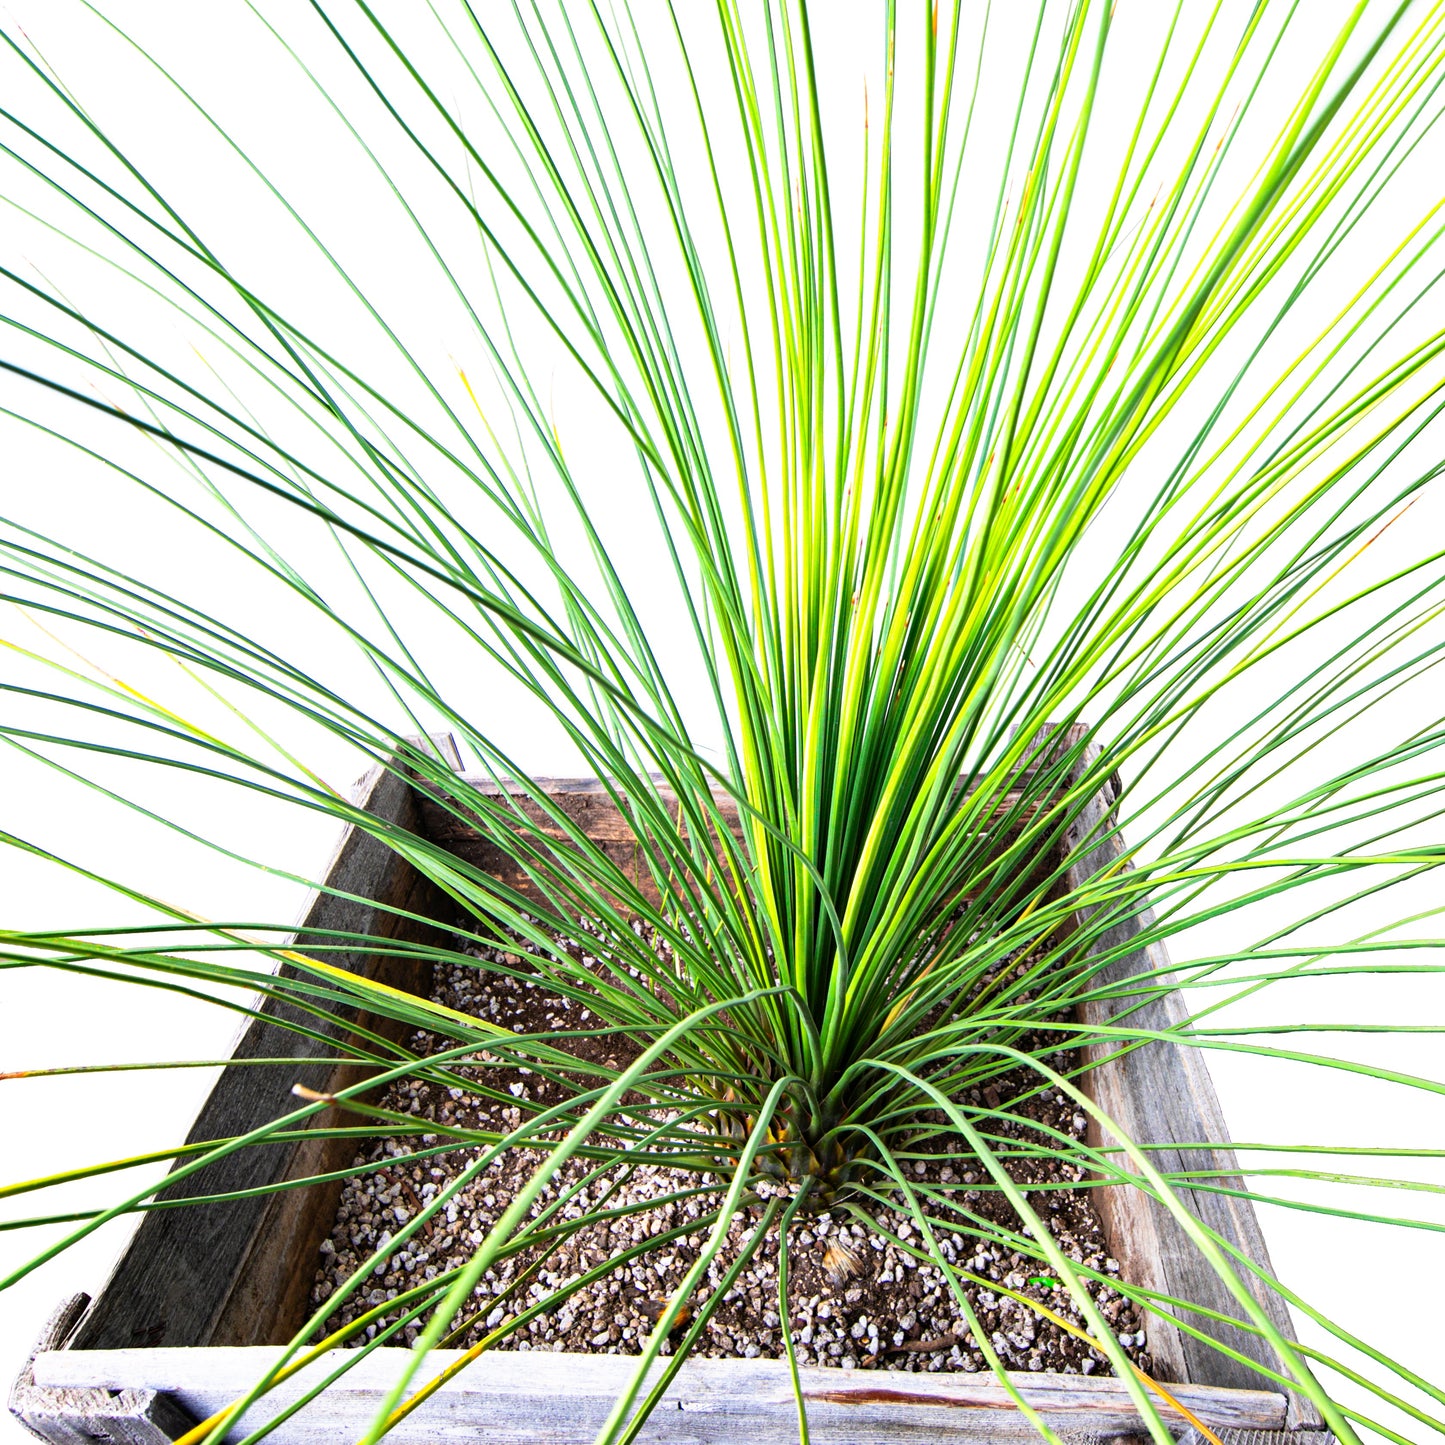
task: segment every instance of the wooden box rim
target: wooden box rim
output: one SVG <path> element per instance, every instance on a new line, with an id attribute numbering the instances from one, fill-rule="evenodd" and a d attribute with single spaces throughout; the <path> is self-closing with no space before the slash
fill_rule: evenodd
<path id="1" fill-rule="evenodd" d="M 211 1208 L 148 1213 L 96 1300 L 79 1295 L 61 1303 L 11 1392 L 10 1410 L 39 1438 L 72 1445 L 98 1438 L 166 1445 L 253 1383 L 280 1347 L 265 1343 L 92 1345 L 86 1335 L 108 1311 L 126 1308 L 158 1218 L 184 1218 Z M 398 1445 L 455 1439 L 591 1441 L 609 1401 L 630 1375 L 631 1357 L 540 1351 L 484 1354 L 393 1436 Z M 800 1371 L 814 1440 L 902 1445 L 1039 1438 L 992 1376 L 808 1368 Z M 1087 1078 L 1108 1114 L 1136 1139 L 1206 1142 L 1217 1168 L 1235 1162 L 1218 1102 L 1201 1052 L 1158 1042 L 1115 1059 L 1100 1054 Z M 640 1439 L 660 1442 L 789 1441 L 797 1439 L 797 1413 L 787 1361 L 695 1359 L 687 1362 Z M 1172 1394 L 1226 1439 L 1331 1442 L 1309 1401 L 1192 1342 L 1162 1314 L 1150 1314 L 1150 1352 L 1165 1359 Z M 348 824 L 338 841 L 322 885 L 308 900 L 295 937 L 301 947 L 309 931 L 338 926 L 341 894 L 438 917 L 436 892 L 369 832 Z M 1187 1240 L 1171 1216 L 1136 1190 L 1099 1190 L 1112 1252 L 1129 1281 L 1188 1299 Z M 1121 1380 L 1040 1372 L 1010 1377 L 1021 1392 L 1067 1438 L 1130 1441 L 1140 1423 Z M 272 1436 L 278 1445 L 319 1445 L 354 1440 L 394 1378 L 394 1350 L 371 1355 L 341 1389 L 291 1419 Z M 248 1214 L 253 1237 L 242 1241 L 227 1294 L 201 1337 L 226 1338 L 243 1309 L 259 1307 L 243 1278 L 276 1230 L 295 1223 L 294 1189 Z M 356 784 L 355 804 L 390 823 L 415 829 L 434 800 L 414 789 L 400 768 L 376 766 Z M 1092 842 L 1115 800 L 1107 786 L 1072 827 L 1073 838 L 1092 844 L 1069 853 L 1070 886 L 1121 860 L 1124 845 L 1116 835 Z M 1199 1194 L 1191 1199 L 1256 1263 L 1271 1268 L 1250 1199 Z M 1110 968 L 1120 974 L 1170 969 L 1163 943 L 1149 942 Z M 583 795 L 611 807 L 597 779 L 539 779 L 552 798 Z M 198 1117 L 192 1137 L 206 1138 L 207 1118 L 247 1069 L 225 1069 Z M 1153 917 L 1146 909 L 1108 932 L 1096 947 L 1115 947 L 1149 928 Z M 232 1055 L 267 1056 L 264 1017 L 242 1031 Z M 1176 989 L 1150 1004 L 1160 1027 L 1179 1022 L 1187 1013 Z M 1256 1290 L 1278 1327 L 1291 1337 L 1289 1314 L 1276 1294 Z M 296 1396 L 283 1389 L 246 1418 L 252 1427 Z M 297 1177 L 308 1168 L 300 1141 L 274 1177 Z M 1257 1338 L 1233 1331 L 1252 1357 L 1269 1366 L 1273 1358 Z M 459 1352 L 436 1352 L 429 1374 Z M 520 1423 L 518 1434 L 498 1423 L 502 1415 Z M 1198 1438 L 1182 1418 L 1168 1411 L 1189 1438 Z M 371 908 L 379 923 L 393 915 Z"/>

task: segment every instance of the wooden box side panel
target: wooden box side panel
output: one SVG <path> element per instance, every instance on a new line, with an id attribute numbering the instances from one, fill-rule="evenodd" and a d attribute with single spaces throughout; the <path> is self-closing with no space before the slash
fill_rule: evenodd
<path id="1" fill-rule="evenodd" d="M 589 1445 L 637 1368 L 635 1357 L 497 1350 L 471 1361 L 387 1438 L 399 1445 L 481 1441 Z M 946 1440 L 965 1445 L 1038 1441 L 1038 1432 L 993 1376 L 891 1374 L 804 1365 L 798 1374 L 813 1440 L 842 1445 L 929 1445 Z M 650 1445 L 787 1445 L 798 1440 L 798 1412 L 787 1361 L 692 1359 L 684 1362 L 665 1397 L 639 1434 Z M 272 1350 L 61 1352 L 36 1357 L 34 1378 L 52 1388 L 104 1390 L 122 1384 L 163 1392 L 193 1418 L 203 1419 L 244 1393 L 277 1357 Z M 297 1399 L 312 1382 L 346 1362 L 353 1365 L 325 1399 L 302 1409 L 270 1437 L 280 1445 L 342 1445 L 362 1435 L 398 1374 L 401 1351 L 382 1349 L 359 1361 L 352 1352 L 331 1351 L 259 1403 L 240 1428 L 253 1428 Z M 1141 1419 L 1122 1381 L 1043 1372 L 1014 1374 L 1011 1382 L 1070 1445 L 1105 1439 L 1121 1442 L 1139 1431 Z M 1275 1429 L 1283 1422 L 1284 1401 L 1277 1393 L 1180 1386 L 1177 1400 L 1217 1431 Z M 428 1378 L 462 1362 L 462 1351 L 441 1350 L 427 1360 Z M 1184 1418 L 1165 1404 L 1163 1412 L 1177 1430 Z M 661 1361 L 648 1372 L 649 1384 L 661 1373 Z"/>
<path id="2" fill-rule="evenodd" d="M 599 779 L 537 778 L 531 782 L 550 804 L 604 853 L 612 865 L 636 886 L 654 907 L 660 903 L 660 892 L 648 868 L 630 820 Z M 492 841 L 475 814 L 453 802 L 444 803 L 433 788 L 423 785 L 417 796 L 424 835 L 458 857 L 542 906 L 548 899 L 511 855 Z M 506 825 L 512 831 L 531 835 L 555 845 L 569 835 L 534 799 L 513 786 L 508 787 L 520 817 Z M 736 837 L 742 834 L 736 802 L 714 793 L 719 816 Z M 465 786 L 484 797 L 501 797 L 504 789 L 488 777 L 464 777 Z M 666 786 L 659 786 L 660 799 L 674 820 L 678 817 L 678 800 Z"/>
<path id="3" fill-rule="evenodd" d="M 547 798 L 548 804 L 588 837 L 654 907 L 660 904 L 659 889 L 648 867 L 631 821 L 604 784 L 596 778 L 570 779 L 539 777 L 528 785 Z M 541 906 L 548 906 L 548 899 L 513 857 L 489 837 L 476 815 L 455 799 L 444 801 L 436 787 L 423 783 L 417 793 L 423 833 L 428 839 Z M 505 824 L 511 831 L 528 834 L 553 844 L 566 841 L 567 833 L 535 800 L 516 785 L 507 785 L 520 817 Z M 736 838 L 743 838 L 743 824 L 737 802 L 719 791 L 712 795 L 719 817 Z M 504 788 L 490 778 L 471 776 L 461 780 L 482 797 L 501 797 Z M 1012 791 L 999 795 L 995 818 L 1014 813 L 1020 794 Z M 680 809 L 675 794 L 659 782 L 659 799 L 675 821 Z M 1027 808 L 1011 825 L 1017 830 L 1031 814 Z"/>
<path id="4" fill-rule="evenodd" d="M 1170 1146 L 1151 1150 L 1148 1158 L 1162 1172 L 1234 1168 L 1237 1160 L 1203 1051 L 1157 1040 L 1124 1053 L 1108 1043 L 1085 1049 L 1089 1069 L 1080 1082 L 1103 1111 L 1136 1143 Z M 1120 1185 L 1096 1189 L 1096 1202 L 1123 1279 L 1237 1318 L 1243 1310 L 1173 1215 L 1139 1188 Z M 1265 1382 L 1255 1370 L 1174 1327 L 1162 1312 L 1153 1311 L 1149 1322 L 1149 1348 L 1164 1379 L 1237 1388 L 1258 1388 Z M 1176 1193 L 1193 1215 L 1266 1271 L 1273 1270 L 1253 1203 L 1247 1198 L 1176 1186 Z M 1125 848 L 1109 817 L 1115 796 L 1106 788 L 1070 827 L 1071 842 L 1082 849 L 1071 855 L 1067 883 L 1076 889 L 1100 872 L 1121 866 Z M 1102 1025 L 1128 1009 L 1130 1027 L 1171 1030 L 1189 1016 L 1179 989 L 1170 987 L 1141 1008 L 1130 998 L 1093 1001 L 1079 1007 L 1080 1023 Z M 1149 973 L 1170 984 L 1170 956 L 1157 940 L 1122 953 L 1094 979 L 1100 987 Z M 1272 1348 L 1258 1336 L 1195 1313 L 1187 1321 L 1208 1336 L 1275 1370 L 1282 1368 Z M 1288 1339 L 1295 1335 L 1285 1302 L 1243 1266 L 1235 1269 L 1277 1329 Z M 1154 916 L 1147 908 L 1107 929 L 1091 946 L 1091 953 L 1114 952 L 1153 926 Z M 1290 1426 L 1318 1427 L 1320 1417 L 1306 1397 L 1291 1391 Z M 1243 1189 L 1241 1177 L 1226 1174 L 1213 1181 L 1226 1188 Z M 1090 1143 L 1115 1145 L 1091 1124 Z"/>
<path id="5" fill-rule="evenodd" d="M 340 1182 L 250 1198 L 149 1212 L 77 1331 L 73 1349 L 261 1344 L 285 1341 L 304 1317 L 316 1250 L 332 1219 L 341 1188 Z M 293 1083 L 324 1091 L 362 1078 L 358 1066 L 304 1061 L 325 1058 L 347 1033 L 345 1025 L 322 1020 L 270 998 L 239 1039 L 233 1058 L 296 1058 L 294 1066 L 234 1065 L 223 1071 L 187 1136 L 188 1144 L 242 1135 L 294 1109 Z M 388 911 L 398 907 L 433 918 L 438 912 L 432 886 L 385 844 L 358 828 L 347 827 L 326 876 L 326 886 L 357 896 L 343 899 L 321 890 L 314 896 L 297 931 L 297 948 L 326 929 L 406 942 L 429 943 L 434 933 Z M 163 1200 L 250 1189 L 347 1166 L 354 1155 L 357 1141 L 318 1139 L 241 1149 L 161 1193 Z M 357 788 L 357 805 L 412 832 L 419 825 L 411 787 L 397 774 L 376 768 Z M 426 988 L 423 962 L 359 952 L 324 955 L 344 968 L 411 989 Z M 303 1019 L 323 1037 L 306 1039 L 273 1019 Z M 401 1029 L 367 1020 L 381 1032 L 398 1038 Z M 285 964 L 282 977 L 300 976 Z"/>

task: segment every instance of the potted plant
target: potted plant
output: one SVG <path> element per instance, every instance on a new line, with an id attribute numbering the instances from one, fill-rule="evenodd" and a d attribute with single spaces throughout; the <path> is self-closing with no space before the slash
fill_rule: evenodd
<path id="1" fill-rule="evenodd" d="M 1433 541 L 1380 571 L 1371 547 L 1429 487 L 1439 342 L 1406 331 L 1435 236 L 1414 212 L 1340 291 L 1345 236 L 1434 141 L 1434 14 L 1358 5 L 1325 33 L 1294 12 L 1177 9 L 1163 26 L 1083 0 L 1014 10 L 868 8 L 869 98 L 839 93 L 817 6 L 382 12 L 360 3 L 270 30 L 277 60 L 403 224 L 472 361 L 444 365 L 410 313 L 377 306 L 345 239 L 322 234 L 159 58 L 131 56 L 262 190 L 330 295 L 285 306 L 256 279 L 269 255 L 236 256 L 98 122 L 26 36 L 6 39 L 17 88 L 11 161 L 37 189 L 36 223 L 106 263 L 140 321 L 13 269 L 16 410 L 128 482 L 363 658 L 379 686 L 211 604 L 205 572 L 187 584 L 17 525 L 3 535 L 12 595 L 34 615 L 171 662 L 245 724 L 220 729 L 106 671 L 93 704 L 63 650 L 47 705 L 92 709 L 111 732 L 28 733 L 228 782 L 339 820 L 346 837 L 299 932 L 214 921 L 114 881 L 156 918 L 142 938 L 98 929 L 10 933 L 8 959 L 264 997 L 169 1179 L 76 1223 L 66 1243 L 129 1211 L 149 1218 L 89 1314 L 66 1307 L 15 1392 L 16 1413 L 52 1440 L 94 1427 L 143 1439 L 434 1438 L 445 1422 L 568 1439 L 679 1438 L 670 1409 L 702 1438 L 877 1429 L 880 1438 L 1111 1435 L 1275 1429 L 1352 1442 L 1373 1421 L 1328 1383 L 1344 1362 L 1296 1337 L 1202 1061 L 1211 1048 L 1362 1067 L 1230 1036 L 1190 989 L 1260 990 L 1329 969 L 1383 970 L 1395 939 L 1271 935 L 1173 965 L 1164 941 L 1209 918 L 1293 898 L 1300 927 L 1349 902 L 1352 872 L 1432 870 L 1430 728 L 1336 763 L 1318 742 L 1427 679 L 1439 645 Z M 548 779 L 486 714 L 492 688 L 550 729 L 576 778 Z M 374 766 L 354 798 L 322 781 L 297 740 L 316 728 Z M 1371 1378 L 1372 1393 L 1437 1428 L 1435 1387 L 1379 1357 L 1425 1404 Z M 181 356 L 152 324 L 162 314 L 200 343 Z M 1309 58 L 1282 105 L 1280 56 Z"/>

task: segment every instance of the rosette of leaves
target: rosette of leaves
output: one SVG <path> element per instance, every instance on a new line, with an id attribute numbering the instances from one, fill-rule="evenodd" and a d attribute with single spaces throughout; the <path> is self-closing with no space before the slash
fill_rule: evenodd
<path id="1" fill-rule="evenodd" d="M 217 779 L 371 830 L 472 919 L 433 961 L 478 966 L 462 945 L 528 954 L 526 975 L 584 1006 L 626 1062 L 580 1066 L 566 1031 L 501 1036 L 482 1020 L 380 989 L 329 961 L 365 937 L 285 949 L 285 932 L 203 919 L 109 879 L 155 926 L 6 935 L 5 958 L 139 985 L 257 987 L 321 1015 L 359 1005 L 429 1033 L 431 1053 L 360 1039 L 375 1073 L 345 1101 L 417 1156 L 466 1148 L 467 1166 L 389 1241 L 399 1249 L 494 1158 L 527 1148 L 542 1160 L 468 1261 L 360 1317 L 378 1329 L 356 1357 L 422 1325 L 368 1442 L 429 1396 L 425 1353 L 466 1323 L 475 1285 L 505 1256 L 539 1266 L 598 1213 L 564 1208 L 591 1181 L 662 1162 L 704 1199 L 686 1287 L 660 1312 L 626 1393 L 599 1438 L 634 1435 L 771 1230 L 778 1241 L 782 1314 L 796 1222 L 818 1207 L 910 1217 L 992 1368 L 1001 1369 L 943 1240 L 1006 1241 L 1059 1280 L 1160 1442 L 1171 1438 L 1089 1289 L 1010 1170 L 991 1081 L 1020 1068 L 1106 1127 L 1067 1048 L 1107 1037 L 1072 1020 L 1120 949 L 1110 930 L 1145 923 L 1132 948 L 1228 914 L 1229 950 L 1178 965 L 1182 988 L 1242 995 L 1330 970 L 1371 976 L 1432 939 L 1308 928 L 1356 898 L 1436 868 L 1437 721 L 1397 723 L 1441 656 L 1439 540 L 1393 524 L 1439 485 L 1438 158 L 1444 12 L 1432 4 L 852 6 L 797 1 L 421 6 L 329 1 L 250 13 L 269 49 L 267 81 L 303 117 L 291 145 L 318 168 L 344 157 L 369 186 L 337 204 L 342 224 L 255 157 L 202 78 L 175 72 L 123 19 L 77 7 L 137 90 L 166 95 L 317 296 L 232 242 L 202 172 L 161 181 L 27 32 L 6 32 L 3 158 L 25 234 L 46 252 L 6 253 L 5 415 L 250 571 L 309 639 L 269 637 L 203 578 L 177 576 L 141 533 L 114 553 L 41 533 L 8 508 L 1 539 L 6 596 L 56 644 L 19 644 L 53 686 L 10 685 L 9 744 L 75 777 L 77 748 Z M 1340 1439 L 1403 1438 L 1335 1396 L 1349 1379 L 1437 1431 L 1441 1391 L 1373 1350 L 1374 1376 L 1282 1337 L 1229 1254 L 1132 1140 L 1112 1155 L 1059 1133 L 1033 1155 L 1152 1192 L 1180 1218 L 1237 1303 Z M 422 780 L 509 859 L 525 890 L 356 808 L 303 760 L 311 736 Z M 475 679 L 502 691 L 596 776 L 635 834 L 641 868 L 625 869 L 561 807 L 480 706 Z M 480 1049 L 561 1089 L 494 1134 L 458 1129 L 425 1146 L 416 1123 L 379 1102 L 390 1083 L 465 1084 Z M 85 638 L 222 699 L 235 725 L 207 727 L 114 670 L 87 670 Z M 908 1163 L 932 1141 L 967 1154 L 1018 1225 L 970 1209 L 958 1187 L 911 1182 Z M 1309 1049 L 1242 1042 L 1211 1022 L 1219 995 L 1168 1036 L 1181 1047 L 1253 1051 L 1385 1076 Z M 271 1383 L 336 1341 L 318 1312 L 257 1389 L 194 1437 L 217 1439 Z M 1127 831 L 1124 864 L 1071 887 L 1060 859 Z M 473 1358 L 636 1250 L 534 1303 L 518 1295 Z M 261 1131 L 177 1164 L 195 1172 L 217 1153 L 274 1141 L 334 1101 L 312 1098 Z M 406 739 L 449 728 L 480 761 L 486 787 Z M 383 213 L 406 243 L 382 274 L 349 244 Z M 1363 718 L 1379 746 L 1339 763 L 1317 744 Z M 73 723 L 30 727 L 23 708 L 39 700 Z M 1124 1003 L 1149 1001 L 1150 975 L 1111 986 Z M 78 1222 L 67 1244 L 155 1191 Z M 1125 1006 L 1106 1035 L 1145 1042 Z M 759 1219 L 740 1250 L 728 1228 L 742 1209 Z M 289 959 L 293 972 L 258 976 L 253 955 Z"/>

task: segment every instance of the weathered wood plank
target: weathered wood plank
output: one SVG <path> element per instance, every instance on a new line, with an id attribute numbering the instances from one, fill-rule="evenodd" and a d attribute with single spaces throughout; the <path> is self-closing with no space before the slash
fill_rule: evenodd
<path id="1" fill-rule="evenodd" d="M 396 1445 L 487 1441 L 588 1445 L 636 1366 L 628 1357 L 537 1352 L 486 1353 L 451 1380 L 391 1436 Z M 1038 1439 L 1001 1385 L 986 1377 L 917 1375 L 802 1367 L 800 1374 L 814 1440 L 860 1445 L 931 1445 L 937 1441 L 982 1442 Z M 797 1439 L 796 1406 L 786 1361 L 689 1360 L 639 1438 L 657 1445 L 789 1445 Z M 200 1419 L 244 1393 L 276 1357 L 276 1350 L 241 1349 L 57 1352 L 36 1357 L 35 1379 L 54 1386 L 104 1388 L 136 1380 L 170 1395 Z M 1115 1439 L 1138 1431 L 1140 1420 L 1121 1382 L 1075 1375 L 1023 1374 L 1011 1378 L 1029 1401 L 1064 1436 Z M 280 1445 L 330 1445 L 359 1435 L 401 1366 L 403 1351 L 384 1349 L 361 1360 L 317 1406 L 306 1407 L 270 1437 Z M 1271 1392 L 1180 1386 L 1176 1393 L 1183 1404 L 1215 1429 L 1278 1429 L 1284 1418 L 1284 1398 Z M 347 1352 L 336 1351 L 276 1391 L 245 1421 L 251 1429 L 299 1397 L 302 1379 L 316 1378 L 341 1364 Z M 461 1352 L 437 1351 L 427 1362 L 424 1379 L 454 1361 Z"/>
<path id="2" fill-rule="evenodd" d="M 1217 1432 L 1222 1445 L 1336 1445 L 1335 1437 L 1327 1431 L 1285 1430 L 1277 1431 L 1224 1429 Z M 1176 1439 L 1176 1445 L 1207 1445 L 1206 1437 L 1192 1427 Z"/>
<path id="3" fill-rule="evenodd" d="M 118 1445 L 169 1445 L 197 1423 L 171 1395 L 143 1386 L 60 1386 L 36 1384 L 33 1372 L 34 1360 L 43 1353 L 62 1351 L 89 1301 L 86 1295 L 78 1294 L 65 1301 L 51 1316 L 9 1394 L 9 1412 L 35 1436 L 54 1445 L 94 1445 L 95 1441 L 111 1441 Z"/>
<path id="4" fill-rule="evenodd" d="M 1159 1145 L 1213 1143 L 1211 1148 L 1166 1148 L 1151 1151 L 1150 1159 L 1162 1172 L 1233 1167 L 1238 1163 L 1203 1051 L 1156 1041 L 1124 1053 L 1111 1044 L 1085 1050 L 1090 1069 L 1080 1083 L 1135 1143 Z M 1113 1252 L 1126 1280 L 1238 1318 L 1241 1308 L 1168 1210 L 1133 1186 L 1110 1186 L 1093 1191 Z M 1149 1346 L 1161 1378 L 1239 1388 L 1257 1387 L 1264 1381 L 1256 1371 L 1176 1328 L 1162 1312 L 1155 1311 L 1148 1326 Z M 1120 866 L 1125 847 L 1119 836 L 1104 837 L 1116 799 L 1110 786 L 1090 803 L 1070 829 L 1069 887 L 1078 889 L 1097 873 Z M 1194 1215 L 1267 1271 L 1273 1269 L 1254 1207 L 1248 1199 L 1180 1187 L 1178 1195 Z M 1185 1021 L 1189 1011 L 1178 988 L 1170 988 L 1139 1009 L 1129 997 L 1087 1003 L 1079 1009 L 1082 1024 L 1104 1024 L 1129 1009 L 1129 1024 L 1147 1029 L 1170 1030 Z M 1166 986 L 1172 983 L 1169 954 L 1161 942 L 1151 942 L 1121 954 L 1095 978 L 1101 987 L 1145 974 L 1156 974 Z M 1210 1337 L 1273 1369 L 1282 1368 L 1273 1351 L 1260 1337 L 1195 1314 L 1188 1321 Z M 1112 926 L 1091 945 L 1091 953 L 1115 951 L 1153 926 L 1153 912 L 1145 908 Z M 1239 1272 L 1271 1320 L 1287 1339 L 1295 1336 L 1285 1301 L 1242 1268 Z M 1289 1426 L 1318 1429 L 1321 1418 L 1307 1398 L 1291 1390 Z M 1076 778 L 1099 754 L 1092 747 L 1074 770 Z M 1242 1178 L 1230 1175 L 1216 1181 L 1227 1188 L 1243 1188 Z M 1117 1142 L 1100 1138 L 1091 1123 L 1090 1143 L 1107 1147 Z M 1075 920 L 1082 927 L 1096 910 L 1084 909 Z"/>
<path id="5" fill-rule="evenodd" d="M 285 1340 L 302 1318 L 320 1238 L 331 1225 L 340 1183 L 261 1197 L 149 1213 L 77 1332 L 75 1348 L 89 1350 L 155 1345 L 257 1344 Z M 289 1004 L 270 1000 L 244 1030 L 232 1055 L 237 1058 L 295 1057 L 295 1066 L 234 1066 L 223 1071 L 191 1129 L 187 1143 L 233 1137 L 292 1111 L 294 1082 L 324 1091 L 361 1080 L 363 1068 L 304 1061 L 331 1053 L 348 1032 L 345 1023 L 321 1021 Z M 299 948 L 326 929 L 423 942 L 415 928 L 386 910 L 395 906 L 433 917 L 439 912 L 433 890 L 401 857 L 363 830 L 347 827 L 324 877 L 327 886 L 358 896 L 348 900 L 318 890 L 306 908 L 295 941 Z M 348 1165 L 357 1145 L 350 1139 L 255 1147 L 233 1154 L 160 1194 L 163 1199 L 254 1188 Z M 380 817 L 414 831 L 418 825 L 412 788 L 404 778 L 377 767 L 357 785 L 355 801 Z M 379 976 L 396 986 L 425 988 L 424 964 L 360 951 L 325 955 L 351 971 Z M 290 1017 L 317 1030 L 324 1038 L 312 1041 L 272 1021 Z M 401 1029 L 367 1020 L 367 1024 L 398 1037 Z M 288 964 L 280 976 L 299 977 Z"/>
<path id="6" fill-rule="evenodd" d="M 650 874 L 632 822 L 599 780 L 543 777 L 532 780 L 530 795 L 518 784 L 501 785 L 489 777 L 464 777 L 461 783 L 483 797 L 496 798 L 509 794 L 528 824 L 506 822 L 511 831 L 528 833 L 554 844 L 567 840 L 567 833 L 535 799 L 540 794 L 591 840 L 655 907 L 659 902 L 659 891 Z M 424 782 L 419 789 L 420 818 L 427 837 L 460 858 L 501 881 L 523 896 L 542 904 L 544 896 L 521 866 L 479 828 L 477 815 L 454 798 L 445 802 L 433 786 Z M 734 800 L 716 791 L 713 796 L 720 817 L 736 837 L 743 836 L 739 810 Z M 675 793 L 659 783 L 659 800 L 675 821 L 680 813 Z M 993 817 L 1003 817 L 1017 806 L 1020 796 L 1016 790 L 1001 797 Z M 1020 821 L 1032 812 L 1026 808 Z"/>
<path id="7" fill-rule="evenodd" d="M 434 733 L 406 735 L 402 741 L 413 745 L 420 751 L 429 752 L 453 771 L 460 774 L 465 770 L 461 753 L 455 737 L 451 732 L 438 732 Z"/>

